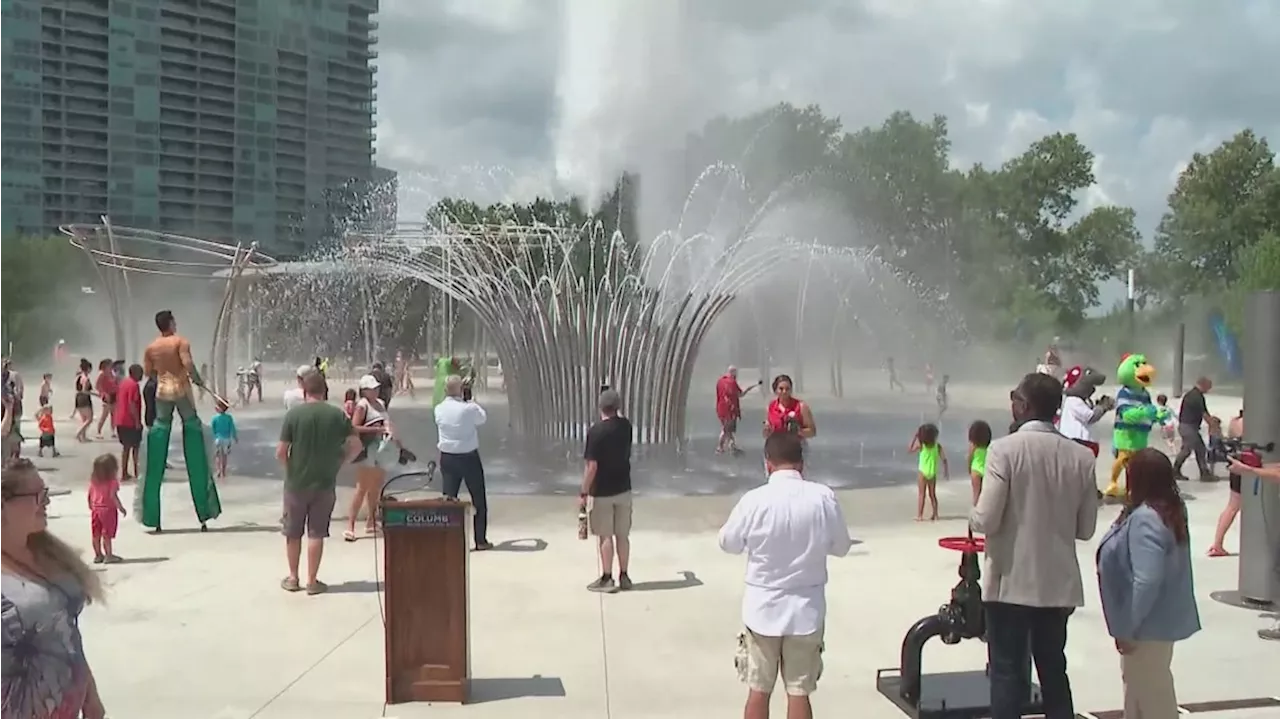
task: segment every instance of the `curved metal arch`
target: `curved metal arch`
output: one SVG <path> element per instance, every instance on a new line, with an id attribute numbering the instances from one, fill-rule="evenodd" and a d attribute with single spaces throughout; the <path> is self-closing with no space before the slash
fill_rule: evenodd
<path id="1" fill-rule="evenodd" d="M 132 318 L 132 291 L 128 276 L 132 273 L 225 282 L 214 318 L 214 333 L 210 349 L 210 379 L 216 393 L 226 396 L 228 388 L 228 370 L 227 355 L 230 342 L 231 319 L 236 309 L 246 271 L 267 269 L 277 264 L 275 259 L 259 251 L 256 242 L 231 244 L 151 230 L 114 226 L 105 214 L 101 224 L 70 224 L 60 226 L 59 230 L 68 237 L 70 244 L 86 253 L 108 294 L 116 341 L 117 359 L 130 357 L 127 349 L 125 316 Z M 124 244 L 157 247 L 170 247 L 222 261 L 187 261 L 150 257 L 123 249 Z M 120 284 L 124 290 L 124 311 L 116 282 L 105 270 L 118 270 Z M 107 248 L 103 249 L 91 239 L 106 237 Z M 129 343 L 137 344 L 136 332 L 129 332 Z"/>

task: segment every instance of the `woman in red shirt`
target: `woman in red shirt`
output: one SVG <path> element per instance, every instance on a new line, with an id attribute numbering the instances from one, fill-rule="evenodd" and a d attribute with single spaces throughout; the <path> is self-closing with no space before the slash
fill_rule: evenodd
<path id="1" fill-rule="evenodd" d="M 797 433 L 801 437 L 807 439 L 816 436 L 816 426 L 809 405 L 795 397 L 792 393 L 793 381 L 787 374 L 780 374 L 771 382 L 775 397 L 768 406 L 763 433 L 765 437 L 775 432 L 789 431 Z"/>
<path id="2" fill-rule="evenodd" d="M 114 413 L 117 385 L 117 379 L 113 370 L 111 359 L 104 359 L 99 364 L 99 371 L 95 383 L 95 390 L 102 401 L 102 410 L 98 421 L 96 430 L 98 438 L 102 438 L 104 424 L 109 426 L 114 438 L 115 432 L 114 424 L 110 422 Z"/>

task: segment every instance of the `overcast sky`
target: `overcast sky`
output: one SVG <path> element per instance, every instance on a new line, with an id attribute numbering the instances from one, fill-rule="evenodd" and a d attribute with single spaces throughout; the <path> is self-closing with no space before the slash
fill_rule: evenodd
<path id="1" fill-rule="evenodd" d="M 1280 0 L 791 0 L 382 0 L 378 71 L 378 161 L 401 172 L 404 200 L 427 188 L 495 199 L 494 194 L 525 196 L 558 185 L 585 192 L 716 114 L 745 114 L 777 102 L 816 103 L 850 128 L 879 124 L 892 111 L 904 109 L 924 118 L 938 112 L 949 117 L 954 160 L 959 165 L 1000 163 L 1049 131 L 1075 131 L 1095 153 L 1099 185 L 1084 201 L 1124 203 L 1138 210 L 1141 231 L 1149 237 L 1182 164 L 1195 151 L 1208 150 L 1244 126 L 1280 139 Z"/>

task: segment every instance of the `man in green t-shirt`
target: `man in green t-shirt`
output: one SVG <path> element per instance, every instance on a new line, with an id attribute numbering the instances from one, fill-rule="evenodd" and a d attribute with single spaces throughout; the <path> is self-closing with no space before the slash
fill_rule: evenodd
<path id="1" fill-rule="evenodd" d="M 343 411 L 323 400 L 327 390 L 324 377 L 318 371 L 301 378 L 305 401 L 291 408 L 284 418 L 277 455 L 285 470 L 282 528 L 285 537 L 289 573 L 280 585 L 287 591 L 298 591 L 303 588 L 298 577 L 303 535 L 308 538 L 307 577 L 305 588 L 308 595 L 320 594 L 328 586 L 316 579 L 336 499 L 337 476 L 341 466 L 359 452 L 360 444 L 349 420 Z"/>

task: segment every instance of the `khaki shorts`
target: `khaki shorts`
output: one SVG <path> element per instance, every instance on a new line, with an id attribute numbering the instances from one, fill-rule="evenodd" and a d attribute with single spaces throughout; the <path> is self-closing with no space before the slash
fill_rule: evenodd
<path id="1" fill-rule="evenodd" d="M 588 497 L 588 524 L 591 534 L 598 537 L 607 536 L 628 537 L 631 528 L 633 507 L 631 492 L 626 492 L 618 495 L 606 497 Z"/>
<path id="2" fill-rule="evenodd" d="M 771 695 L 780 672 L 787 695 L 794 696 L 808 696 L 815 691 L 823 669 L 822 655 L 824 650 L 823 632 L 798 636 L 773 637 L 760 635 L 746 628 L 739 633 L 735 665 L 739 679 L 752 690 Z"/>

